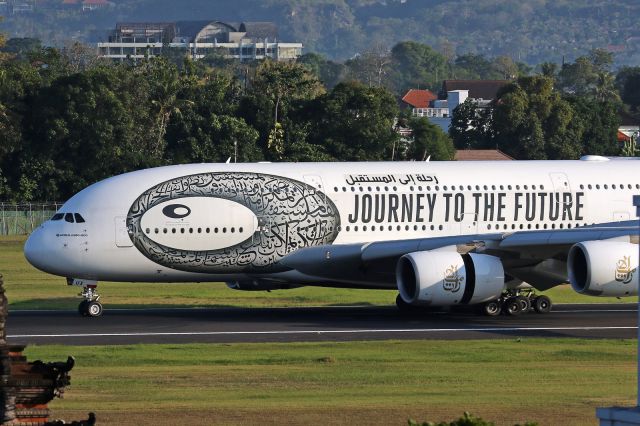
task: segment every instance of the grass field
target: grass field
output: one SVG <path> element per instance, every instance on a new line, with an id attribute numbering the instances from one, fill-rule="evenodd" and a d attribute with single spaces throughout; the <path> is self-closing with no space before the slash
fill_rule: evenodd
<path id="1" fill-rule="evenodd" d="M 536 421 L 541 425 L 575 425 L 596 424 L 595 406 L 632 405 L 635 397 L 636 342 L 623 340 L 536 339 L 470 341 L 381 341 L 338 343 L 144 345 L 126 346 L 28 346 L 26 353 L 30 360 L 61 361 L 71 354 L 77 360 L 65 398 L 52 403 L 53 416 L 69 420 L 85 418 L 89 410 L 97 413 L 99 424 L 135 425 L 216 424 L 333 424 L 404 425 L 410 417 L 420 421 L 456 419 L 466 410 L 502 425 Z M 129 283 L 101 283 L 101 292 L 108 307 L 158 306 L 280 306 L 392 304 L 395 291 L 346 290 L 307 288 L 267 293 L 233 291 L 220 284 L 144 284 L 145 294 Z M 62 279 L 39 272 L 26 263 L 21 251 L 24 238 L 6 237 L 0 240 L 0 272 L 4 274 L 11 309 L 74 309 L 79 301 L 73 296 L 77 289 L 67 287 Z M 578 296 L 569 289 L 559 288 L 550 293 L 555 302 L 590 302 L 603 300 Z"/>
<path id="2" fill-rule="evenodd" d="M 595 407 L 615 405 L 635 405 L 636 342 L 624 340 L 537 339 L 471 341 L 403 341 L 336 343 L 144 345 L 108 347 L 29 346 L 26 353 L 30 359 L 64 360 L 69 353 L 76 356 L 76 366 L 72 372 L 72 383 L 62 400 L 56 400 L 50 405 L 56 418 L 78 419 L 95 410 L 100 424 L 136 425 L 213 424 L 319 424 L 404 425 L 410 417 L 419 420 L 451 420 L 468 411 L 501 425 L 535 421 L 542 425 L 596 425 Z"/>
<path id="3" fill-rule="evenodd" d="M 101 282 L 98 289 L 107 308 L 128 307 L 209 307 L 224 306 L 265 307 L 343 305 L 386 305 L 394 303 L 397 292 L 393 290 L 385 291 L 323 288 L 313 287 L 267 292 L 250 292 L 229 290 L 223 283 L 150 284 L 141 284 Z M 0 273 L 4 275 L 6 289 L 11 309 L 75 309 L 80 299 L 76 296 L 79 291 L 78 287 L 68 287 L 63 278 L 43 273 L 30 266 L 21 252 L 26 237 L 0 237 Z M 578 295 L 569 286 L 561 286 L 546 293 L 557 303 L 577 302 L 584 303 L 604 302 L 621 303 L 633 301 L 632 299 L 598 298 Z"/>

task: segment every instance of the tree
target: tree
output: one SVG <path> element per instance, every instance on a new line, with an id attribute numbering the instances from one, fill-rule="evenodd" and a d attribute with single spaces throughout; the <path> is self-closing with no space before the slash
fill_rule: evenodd
<path id="1" fill-rule="evenodd" d="M 308 53 L 300 57 L 297 62 L 305 66 L 324 84 L 325 88 L 330 89 L 343 80 L 346 72 L 345 65 L 327 59 L 322 55 L 315 53 Z"/>
<path id="2" fill-rule="evenodd" d="M 458 149 L 485 149 L 492 148 L 491 144 L 493 143 L 490 132 L 491 109 L 487 108 L 479 108 L 476 102 L 469 98 L 454 109 L 449 129 L 449 133 L 454 145 Z"/>
<path id="3" fill-rule="evenodd" d="M 357 82 L 339 83 L 332 91 L 321 97 L 313 105 L 315 121 L 313 130 L 310 134 L 310 138 L 315 144 L 324 146 L 330 156 L 340 161 L 357 161 L 390 159 L 393 147 L 400 138 L 393 128 L 394 121 L 398 114 L 398 108 L 394 96 L 384 88 L 369 87 Z"/>
<path id="4" fill-rule="evenodd" d="M 445 57 L 428 46 L 420 43 L 410 41 L 399 43 L 392 48 L 391 53 L 393 64 L 393 69 L 392 78 L 394 82 L 396 92 L 402 93 L 411 88 L 425 87 L 433 89 L 439 86 L 441 80 L 447 76 L 447 61 Z"/>
<path id="5" fill-rule="evenodd" d="M 19 60 L 27 60 L 30 53 L 37 51 L 39 51 L 42 47 L 41 41 L 38 39 L 24 37 L 26 38 L 11 38 L 6 41 L 2 47 L 0 47 L 0 51 L 8 53 L 12 55 Z"/>
<path id="6" fill-rule="evenodd" d="M 575 112 L 574 116 L 574 120 L 578 121 L 583 130 L 582 134 L 580 135 L 581 149 L 580 155 L 594 155 L 613 156 L 620 155 L 620 148 L 617 141 L 617 130 L 620 125 L 620 119 L 618 113 L 621 106 L 620 102 L 612 99 L 605 101 L 601 101 L 585 97 L 568 97 L 568 101 Z"/>
<path id="7" fill-rule="evenodd" d="M 234 116 L 237 110 L 240 93 L 238 82 L 221 70 L 213 70 L 200 75 L 181 75 L 177 98 L 184 100 L 177 114 L 172 115 L 168 124 L 166 138 L 167 143 L 165 161 L 171 164 L 195 162 L 222 162 L 230 159 L 241 162 L 263 160 L 262 154 L 256 144 L 258 133 L 242 119 Z"/>
<path id="8" fill-rule="evenodd" d="M 97 180 L 137 168 L 161 165 L 164 145 L 158 150 L 157 141 L 157 113 L 152 106 L 151 89 L 153 84 L 125 65 L 98 67 L 85 72 L 58 78 L 50 86 L 41 88 L 26 100 L 28 106 L 24 127 L 26 144 L 20 158 L 20 174 L 18 180 L 23 187 L 36 186 L 38 195 L 47 199 L 65 199 Z"/>
<path id="9" fill-rule="evenodd" d="M 423 161 L 430 157 L 431 160 L 452 160 L 455 155 L 455 149 L 451 140 L 448 135 L 441 130 L 438 126 L 429 122 L 427 118 L 414 118 L 409 121 L 409 126 L 412 131 L 412 141 L 409 145 L 406 154 L 404 158 L 419 161 Z"/>
<path id="10" fill-rule="evenodd" d="M 574 63 L 570 63 L 564 64 L 558 75 L 558 88 L 567 94 L 579 96 L 590 96 L 602 100 L 615 95 L 614 87 L 610 69 L 613 62 L 613 54 L 602 49 L 593 49 L 589 55 L 578 57 Z"/>
<path id="11" fill-rule="evenodd" d="M 622 101 L 629 106 L 632 112 L 640 112 L 640 67 L 623 67 L 617 74 L 615 81 L 616 86 L 620 92 Z"/>
<path id="12" fill-rule="evenodd" d="M 376 44 L 355 58 L 348 61 L 345 64 L 348 70 L 349 77 L 354 80 L 359 81 L 371 87 L 376 86 L 380 87 L 387 84 L 386 78 L 390 70 L 392 61 L 387 48 L 380 44 Z"/>
<path id="13" fill-rule="evenodd" d="M 553 79 L 544 76 L 520 77 L 516 82 L 501 89 L 492 112 L 490 127 L 492 141 L 495 146 L 517 159 L 565 159 L 578 158 L 581 152 L 581 129 L 574 120 L 574 112 L 570 105 L 553 89 Z"/>
<path id="14" fill-rule="evenodd" d="M 265 152 L 268 159 L 282 159 L 287 147 L 281 146 L 286 140 L 291 140 L 287 134 L 289 130 L 289 115 L 309 101 L 324 93 L 324 88 L 318 79 L 307 68 L 300 64 L 277 62 L 266 60 L 257 67 L 256 74 L 251 85 L 251 91 L 241 101 L 239 109 L 239 115 L 259 132 L 260 136 L 259 141 Z"/>

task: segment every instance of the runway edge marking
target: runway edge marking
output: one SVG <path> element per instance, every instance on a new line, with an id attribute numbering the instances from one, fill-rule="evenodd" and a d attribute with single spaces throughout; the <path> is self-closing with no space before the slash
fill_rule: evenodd
<path id="1" fill-rule="evenodd" d="M 180 336 L 251 335 L 274 335 L 327 334 L 353 334 L 360 333 L 364 334 L 387 333 L 408 333 L 451 332 L 494 332 L 541 331 L 585 331 L 637 329 L 637 326 L 607 326 L 603 327 L 500 327 L 478 328 L 450 328 L 428 329 L 374 329 L 352 330 L 299 330 L 289 331 L 285 330 L 261 331 L 243 331 L 195 332 L 156 332 L 122 333 L 96 333 L 42 334 L 24 334 L 8 335 L 7 338 L 52 338 L 113 337 Z"/>

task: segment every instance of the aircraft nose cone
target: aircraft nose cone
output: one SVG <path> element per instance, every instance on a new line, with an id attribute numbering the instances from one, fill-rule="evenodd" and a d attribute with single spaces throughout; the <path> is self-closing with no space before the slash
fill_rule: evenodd
<path id="1" fill-rule="evenodd" d="M 48 254 L 43 239 L 43 231 L 39 228 L 31 233 L 25 244 L 23 251 L 28 262 L 33 266 L 41 270 L 46 271 L 48 264 Z"/>
<path id="2" fill-rule="evenodd" d="M 30 235 L 25 244 L 23 251 L 26 258 L 29 263 L 38 269 L 45 272 L 57 275 L 63 275 L 65 271 L 61 270 L 64 263 L 64 259 L 62 255 L 55 245 L 55 243 L 47 234 L 46 229 L 41 227 L 37 229 Z"/>

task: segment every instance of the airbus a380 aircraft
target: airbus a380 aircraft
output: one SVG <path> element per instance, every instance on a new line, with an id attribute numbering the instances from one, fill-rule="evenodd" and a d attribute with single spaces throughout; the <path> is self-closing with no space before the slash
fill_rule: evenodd
<path id="1" fill-rule="evenodd" d="M 202 164 L 169 166 L 127 173 L 101 181 L 76 194 L 48 221 L 31 234 L 23 250 L 29 262 L 41 270 L 68 278 L 67 283 L 82 286 L 84 299 L 78 310 L 87 317 L 103 313 L 96 287 L 98 280 L 142 282 L 226 282 L 232 289 L 249 290 L 282 289 L 306 285 L 399 290 L 398 307 L 478 305 L 489 315 L 527 311 L 548 312 L 552 301 L 527 290 L 524 281 L 540 291 L 569 281 L 576 292 L 597 296 L 629 296 L 637 294 L 638 233 L 634 218 L 633 195 L 640 193 L 639 161 L 587 156 L 579 161 L 464 162 L 241 164 Z"/>

